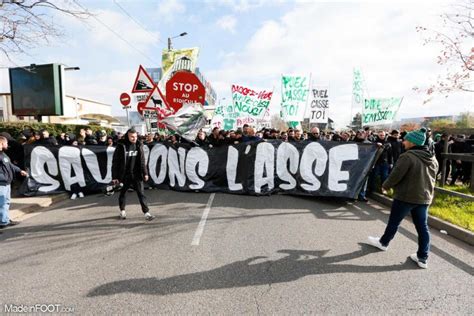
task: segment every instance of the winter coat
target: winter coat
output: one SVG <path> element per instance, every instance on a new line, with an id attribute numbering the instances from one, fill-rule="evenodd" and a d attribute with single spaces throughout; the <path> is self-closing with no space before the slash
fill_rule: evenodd
<path id="1" fill-rule="evenodd" d="M 390 143 L 383 139 L 383 140 L 378 137 L 377 137 L 374 142 L 377 143 L 381 143 L 383 148 L 382 152 L 380 156 L 376 162 L 376 164 L 382 164 L 384 163 L 393 164 L 393 159 L 392 148 Z"/>
<path id="2" fill-rule="evenodd" d="M 112 179 L 117 179 L 123 183 L 126 177 L 127 163 L 128 162 L 127 155 L 129 148 L 131 144 L 127 139 L 127 141 L 123 140 L 118 143 L 115 150 L 113 157 L 112 168 Z M 136 150 L 138 151 L 133 172 L 135 179 L 143 181 L 144 180 L 144 176 L 148 176 L 148 170 L 145 158 L 145 156 L 142 142 L 137 141 L 136 146 Z"/>
<path id="3" fill-rule="evenodd" d="M 387 141 L 391 146 L 391 150 L 393 162 L 394 165 L 397 161 L 402 152 L 402 142 L 400 139 L 390 136 L 388 136 Z"/>
<path id="4" fill-rule="evenodd" d="M 15 165 L 10 161 L 10 159 L 4 152 L 0 151 L 0 185 L 4 186 L 6 185 L 10 185 L 13 180 L 15 175 L 19 175 L 21 171 L 21 169 Z"/>
<path id="5" fill-rule="evenodd" d="M 394 188 L 394 199 L 409 203 L 418 204 L 431 204 L 433 196 L 438 167 L 438 163 L 434 155 L 432 155 L 426 146 L 416 146 L 400 155 L 397 163 L 391 173 L 382 186 L 384 189 Z"/>

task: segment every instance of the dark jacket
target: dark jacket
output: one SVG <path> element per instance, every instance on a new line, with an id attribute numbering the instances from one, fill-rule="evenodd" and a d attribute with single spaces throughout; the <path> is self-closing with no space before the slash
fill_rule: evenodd
<path id="1" fill-rule="evenodd" d="M 321 139 L 320 135 L 316 136 L 311 133 L 308 133 L 308 140 L 311 141 L 320 141 Z"/>
<path id="2" fill-rule="evenodd" d="M 417 146 L 401 154 L 397 163 L 389 176 L 382 186 L 386 189 L 394 188 L 394 199 L 409 203 L 418 204 L 431 204 L 433 197 L 435 183 L 438 167 L 438 163 L 434 155 L 433 156 L 426 146 Z"/>
<path id="3" fill-rule="evenodd" d="M 36 144 L 34 145 L 51 146 L 57 146 L 58 144 L 57 140 L 53 137 L 50 137 L 46 138 L 41 138 L 33 144 Z"/>
<path id="4" fill-rule="evenodd" d="M 127 153 L 131 144 L 127 139 L 119 141 L 117 145 L 113 156 L 112 169 L 112 179 L 117 179 L 123 183 L 126 177 L 127 161 Z M 134 177 L 138 180 L 143 181 L 145 175 L 148 176 L 148 168 L 147 168 L 143 145 L 140 141 L 137 141 L 136 146 L 138 152 L 133 173 Z"/>
<path id="5" fill-rule="evenodd" d="M 391 147 L 391 151 L 393 164 L 395 164 L 397 161 L 402 152 L 402 141 L 396 137 L 388 136 L 387 141 L 390 145 Z"/>
<path id="6" fill-rule="evenodd" d="M 382 145 L 383 150 L 381 154 L 376 163 L 376 164 L 380 164 L 384 163 L 393 164 L 393 159 L 392 148 L 389 142 L 386 142 L 388 141 L 380 139 L 377 135 L 377 137 L 374 142 L 377 143 L 381 143 Z"/>
<path id="7" fill-rule="evenodd" d="M 446 140 L 442 139 L 440 141 L 435 144 L 435 156 L 439 163 L 441 164 L 442 160 L 442 154 L 444 151 L 445 141 Z M 451 153 L 451 144 L 448 143 L 448 153 Z"/>
<path id="8" fill-rule="evenodd" d="M 22 170 L 11 162 L 9 157 L 2 151 L 0 151 L 0 185 L 10 185 L 13 180 L 15 175 L 19 175 L 21 171 Z"/>
<path id="9" fill-rule="evenodd" d="M 96 136 L 90 135 L 86 135 L 84 141 L 86 145 L 97 145 L 97 143 L 98 143 L 96 138 L 94 137 Z"/>

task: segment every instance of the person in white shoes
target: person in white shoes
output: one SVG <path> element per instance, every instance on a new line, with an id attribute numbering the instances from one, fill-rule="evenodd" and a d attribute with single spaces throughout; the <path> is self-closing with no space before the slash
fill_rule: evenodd
<path id="1" fill-rule="evenodd" d="M 129 188 L 133 188 L 136 192 L 143 212 L 146 220 L 152 220 L 156 217 L 150 214 L 145 195 L 144 194 L 144 182 L 148 181 L 148 169 L 146 163 L 143 145 L 138 139 L 138 134 L 134 129 L 130 129 L 124 136 L 123 140 L 118 143 L 113 157 L 112 168 L 112 183 L 116 185 L 123 182 L 119 197 L 120 217 L 122 219 L 126 219 L 126 213 L 125 209 L 126 203 L 125 197 Z"/>
<path id="2" fill-rule="evenodd" d="M 430 246 L 430 236 L 427 223 L 428 215 L 428 208 L 432 201 L 438 165 L 436 158 L 424 145 L 426 137 L 426 129 L 423 128 L 419 130 L 410 132 L 405 137 L 403 143 L 406 152 L 401 154 L 390 175 L 382 185 L 383 189 L 387 190 L 393 187 L 394 191 L 394 198 L 388 223 L 382 237 L 368 237 L 369 244 L 382 250 L 386 251 L 390 242 L 394 237 L 403 218 L 410 212 L 418 234 L 418 252 L 409 256 L 421 268 L 427 268 L 427 263 Z"/>

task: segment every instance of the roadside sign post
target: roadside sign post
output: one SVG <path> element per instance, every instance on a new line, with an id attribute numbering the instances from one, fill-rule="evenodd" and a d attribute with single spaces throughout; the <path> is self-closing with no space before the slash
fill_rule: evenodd
<path id="1" fill-rule="evenodd" d="M 128 126 L 130 127 L 129 111 L 131 99 L 130 95 L 124 92 L 120 96 L 120 101 L 123 107 L 126 111 L 127 121 Z"/>

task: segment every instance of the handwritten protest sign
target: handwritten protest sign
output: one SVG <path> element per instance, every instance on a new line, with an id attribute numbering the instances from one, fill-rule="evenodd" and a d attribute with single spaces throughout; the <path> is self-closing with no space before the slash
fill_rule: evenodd
<path id="1" fill-rule="evenodd" d="M 401 103 L 403 98 L 382 98 L 378 99 L 364 99 L 364 105 L 362 109 L 362 125 L 373 125 L 388 124 L 392 123 L 396 115 Z"/>
<path id="2" fill-rule="evenodd" d="M 282 90 L 281 111 L 280 116 L 286 121 L 302 121 L 304 117 L 308 95 L 309 87 L 309 77 L 301 76 L 282 76 Z"/>
<path id="3" fill-rule="evenodd" d="M 360 108 L 363 106 L 364 100 L 363 82 L 362 75 L 361 71 L 358 69 L 354 69 L 353 72 L 353 90 L 352 103 L 352 107 Z"/>
<path id="4" fill-rule="evenodd" d="M 260 119 L 262 119 L 267 111 L 273 94 L 273 91 L 264 90 L 260 91 L 238 85 L 232 85 L 232 96 L 233 104 L 225 106 L 217 111 L 217 115 L 222 115 L 222 121 L 221 128 L 228 130 L 234 129 L 241 127 L 245 124 L 253 125 L 257 125 Z"/>
<path id="5" fill-rule="evenodd" d="M 252 89 L 237 85 L 232 85 L 232 89 L 233 111 L 241 114 L 240 117 L 248 116 L 256 119 L 263 117 L 270 104 L 273 92 L 264 90 L 259 92 Z"/>
<path id="6" fill-rule="evenodd" d="M 269 109 L 266 110 L 261 118 L 250 116 L 246 113 L 242 113 L 238 111 L 234 105 L 222 105 L 215 108 L 214 114 L 212 118 L 211 123 L 212 128 L 217 127 L 224 130 L 235 130 L 241 127 L 245 124 L 261 128 L 262 127 L 266 127 L 270 125 L 270 113 Z"/>
<path id="7" fill-rule="evenodd" d="M 329 90 L 327 86 L 314 86 L 310 92 L 310 101 L 308 109 L 308 114 L 306 115 L 310 118 L 310 123 L 328 123 L 329 107 L 330 107 L 329 98 Z"/>

